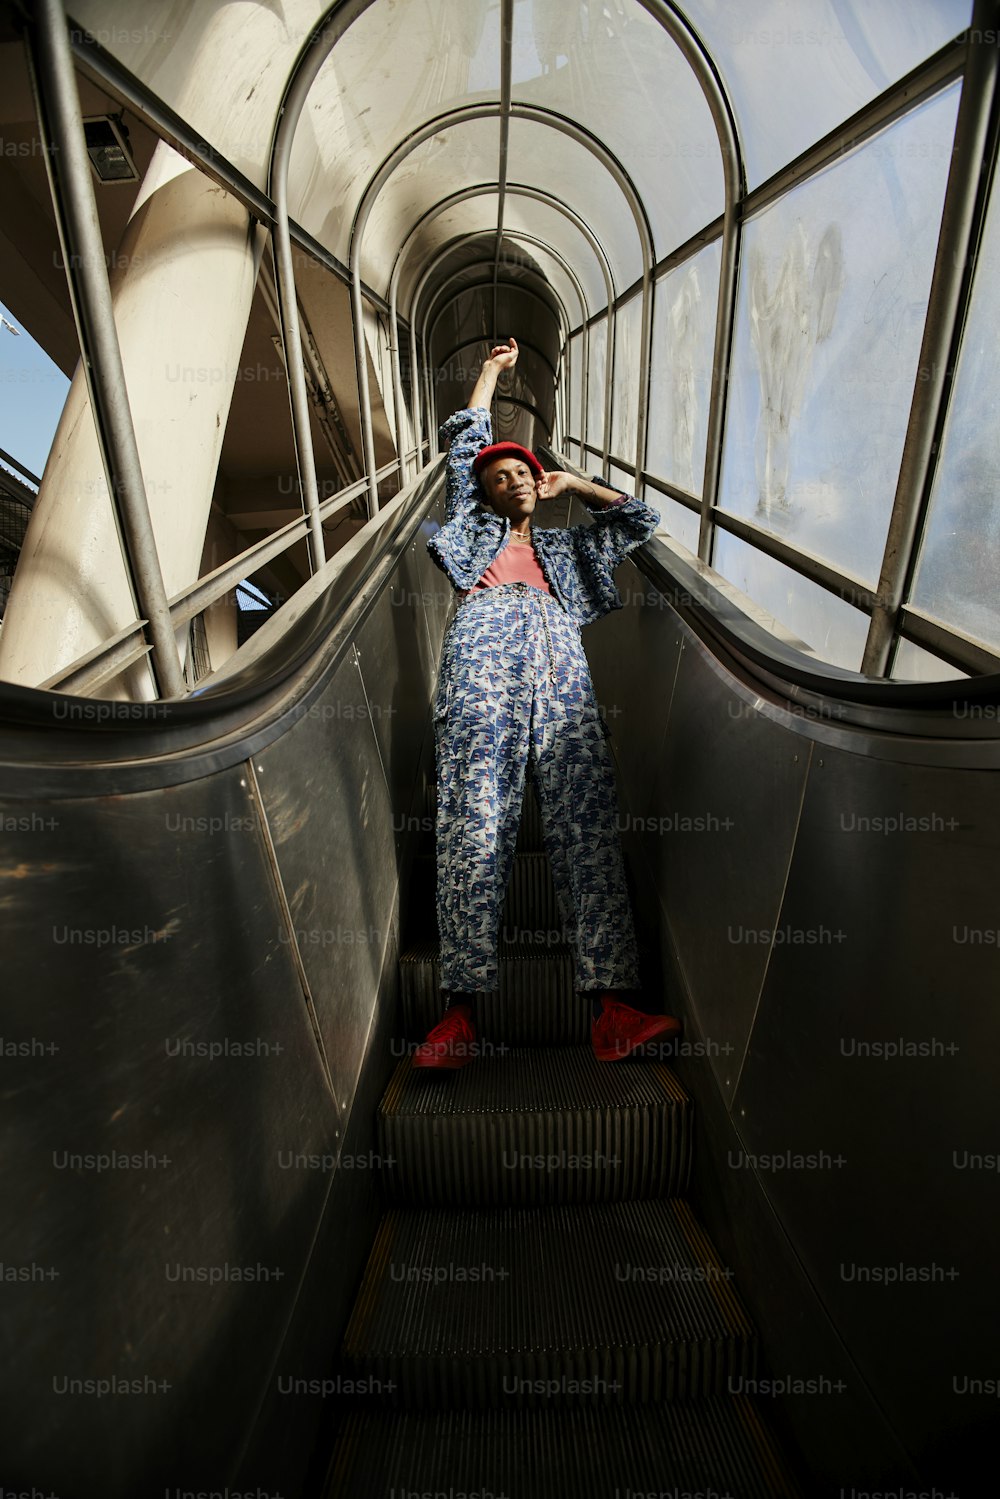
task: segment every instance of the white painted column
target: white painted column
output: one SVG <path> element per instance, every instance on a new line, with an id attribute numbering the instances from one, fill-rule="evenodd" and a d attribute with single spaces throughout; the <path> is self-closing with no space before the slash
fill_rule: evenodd
<path id="1" fill-rule="evenodd" d="M 137 441 L 167 596 L 171 596 L 198 578 L 213 490 L 265 234 L 239 203 L 162 142 L 157 147 L 121 244 L 113 255 L 111 283 L 115 315 Z M 0 679 L 35 686 L 134 620 L 135 616 L 82 369 L 78 366 L 45 470 L 0 632 Z M 139 668 L 103 688 L 101 696 L 152 697 L 148 671 Z M 182 658 L 188 631 L 178 632 Z"/>

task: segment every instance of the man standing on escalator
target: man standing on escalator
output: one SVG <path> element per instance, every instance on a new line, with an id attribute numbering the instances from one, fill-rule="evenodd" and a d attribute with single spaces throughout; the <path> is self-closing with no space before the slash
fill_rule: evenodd
<path id="1" fill-rule="evenodd" d="M 514 339 L 491 349 L 466 407 L 440 427 L 446 445 L 446 523 L 426 545 L 455 588 L 461 604 L 444 639 L 434 711 L 437 770 L 437 906 L 444 1015 L 412 1057 L 415 1067 L 456 1070 L 475 1056 L 477 1001 L 498 986 L 497 944 L 500 916 L 511 872 L 527 767 L 531 766 L 553 878 L 565 923 L 574 940 L 577 990 L 592 996 L 592 1045 L 599 1061 L 619 1060 L 679 1030 L 678 1020 L 638 1009 L 640 982 L 635 937 L 618 830 L 614 771 L 579 629 L 622 604 L 612 575 L 619 562 L 653 533 L 660 517 L 640 499 L 564 472 L 544 472 L 536 456 L 516 443 L 493 444 L 489 409 L 500 372 L 514 369 L 519 353 Z M 594 513 L 594 523 L 565 528 L 532 528 L 535 505 L 575 491 Z"/>

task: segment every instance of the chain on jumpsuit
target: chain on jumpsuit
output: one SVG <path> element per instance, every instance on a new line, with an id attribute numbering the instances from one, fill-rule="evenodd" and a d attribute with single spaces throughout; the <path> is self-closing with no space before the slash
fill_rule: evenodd
<path id="1" fill-rule="evenodd" d="M 615 774 L 578 625 L 554 596 L 520 581 L 469 593 L 445 635 L 434 707 L 437 789 L 437 900 L 441 984 L 446 990 L 497 990 L 499 924 L 512 865 L 527 770 L 530 765 L 540 809 L 544 840 L 567 937 L 575 951 L 578 989 L 639 989 L 636 941 L 620 843 Z"/>

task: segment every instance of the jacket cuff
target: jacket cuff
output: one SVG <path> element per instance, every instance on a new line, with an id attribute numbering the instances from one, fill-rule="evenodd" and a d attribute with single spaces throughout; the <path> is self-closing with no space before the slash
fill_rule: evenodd
<path id="1" fill-rule="evenodd" d="M 618 491 L 620 498 L 616 501 L 598 504 L 594 508 L 594 512 L 598 513 L 607 509 L 609 505 L 626 503 L 636 497 L 630 495 L 623 491 Z M 605 488 L 616 488 L 598 475 L 589 475 L 590 482 L 597 484 Z M 592 502 L 589 496 L 580 496 L 590 509 Z"/>

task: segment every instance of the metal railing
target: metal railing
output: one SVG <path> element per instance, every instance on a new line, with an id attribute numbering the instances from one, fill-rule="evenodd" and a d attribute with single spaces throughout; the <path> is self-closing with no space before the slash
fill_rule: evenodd
<path id="1" fill-rule="evenodd" d="M 955 354 L 969 300 L 976 243 L 989 186 L 980 164 L 996 155 L 997 50 L 972 44 L 997 21 L 998 0 L 976 0 L 967 44 L 951 43 L 751 193 L 748 189 L 733 106 L 713 57 L 683 14 L 670 0 L 638 0 L 683 53 L 701 88 L 717 132 L 725 183 L 724 214 L 663 261 L 657 261 L 646 209 L 624 165 L 585 127 L 551 110 L 511 100 L 512 5 L 504 0 L 500 12 L 501 62 L 498 100 L 447 111 L 413 130 L 375 169 L 357 202 L 347 268 L 288 218 L 287 174 L 294 131 L 310 88 L 333 47 L 374 0 L 334 0 L 298 52 L 277 113 L 267 176 L 270 195 L 261 193 L 124 69 L 76 37 L 71 48 L 60 0 L 41 0 L 28 32 L 40 122 L 101 448 L 136 601 L 136 621 L 45 684 L 67 690 L 92 689 L 148 653 L 160 692 L 183 692 L 173 631 L 232 586 L 237 569 L 245 573 L 307 536 L 314 573 L 325 556 L 321 522 L 366 492 L 370 517 L 378 508 L 378 480 L 395 471 L 405 485 L 411 458 L 436 454 L 435 414 L 427 351 L 427 306 L 418 340 L 419 309 L 437 261 L 426 269 L 411 297 L 409 330 L 414 446 L 404 453 L 396 281 L 409 236 L 395 263 L 388 303 L 361 280 L 364 227 L 379 191 L 412 150 L 443 129 L 488 116 L 501 120 L 497 181 L 461 190 L 427 210 L 420 224 L 465 198 L 488 192 L 499 198 L 492 283 L 495 315 L 504 202 L 516 193 L 552 205 L 584 231 L 605 278 L 607 308 L 596 314 L 583 310 L 582 431 L 561 436 L 600 459 L 605 476 L 613 455 L 615 313 L 637 292 L 642 299 L 635 463 L 615 458 L 614 463 L 699 514 L 699 557 L 710 564 L 716 528 L 727 528 L 873 616 L 864 666 L 885 672 L 896 640 L 908 637 L 970 670 L 999 661 L 986 648 L 914 610 L 904 599 L 918 546 L 951 385 L 948 354 Z M 958 76 L 965 78 L 924 338 L 937 376 L 915 390 L 879 586 L 874 594 L 862 581 L 722 511 L 718 504 L 743 224 L 749 215 L 797 185 Z M 168 601 L 164 595 L 120 368 L 105 263 L 93 235 L 96 219 L 72 67 L 73 49 L 85 67 L 177 149 L 224 185 L 272 232 L 274 272 L 304 516 Z M 690 496 L 648 470 L 646 453 L 654 294 L 659 276 L 717 237 L 722 241 L 713 366 L 702 495 Z M 355 355 L 366 477 L 326 502 L 319 501 L 291 253 L 295 241 L 351 287 Z M 508 181 L 506 147 L 510 119 L 520 118 L 561 131 L 589 151 L 617 184 L 635 222 L 643 267 L 638 281 L 620 290 L 600 241 L 571 206 L 550 192 Z M 364 317 L 365 303 L 389 314 L 398 458 L 376 471 Z M 587 332 L 600 318 L 607 318 L 602 451 L 588 443 Z"/>
<path id="2" fill-rule="evenodd" d="M 184 625 L 232 591 L 246 578 L 310 534 L 311 517 L 302 515 L 223 564 L 171 598 L 168 603 L 170 626 L 174 630 Z M 80 695 L 91 693 L 148 654 L 151 647 L 144 634 L 144 620 L 137 619 L 117 634 L 60 670 L 40 685 L 43 689 L 70 692 Z M 321 525 L 351 508 L 353 501 L 368 492 L 368 478 L 363 478 L 318 504 L 317 513 Z M 401 465 L 393 460 L 377 470 L 376 479 L 380 482 L 396 473 Z M 404 461 L 419 455 L 413 448 L 405 457 Z"/>

